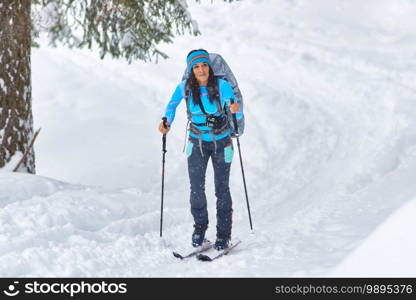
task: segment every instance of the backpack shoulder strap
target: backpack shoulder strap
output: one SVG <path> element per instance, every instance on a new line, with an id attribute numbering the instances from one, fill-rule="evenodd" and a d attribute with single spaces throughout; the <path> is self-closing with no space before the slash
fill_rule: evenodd
<path id="1" fill-rule="evenodd" d="M 190 89 L 187 83 L 185 86 L 185 97 L 187 108 L 188 119 L 191 120 L 190 104 L 190 98 L 192 94 Z M 209 115 L 205 110 L 202 104 L 203 103 L 199 103 L 200 108 L 203 114 L 205 115 Z"/>
<path id="2" fill-rule="evenodd" d="M 190 101 L 191 91 L 187 83 L 185 85 L 184 96 L 186 104 L 187 112 L 188 121 L 189 120 L 191 120 L 190 103 L 189 103 Z"/>
<path id="3" fill-rule="evenodd" d="M 221 95 L 220 84 L 220 80 L 224 80 L 227 81 L 225 77 L 221 76 L 218 76 L 217 81 L 216 94 L 218 110 L 221 114 L 224 114 L 226 105 L 225 102 L 223 107 L 221 104 Z"/>

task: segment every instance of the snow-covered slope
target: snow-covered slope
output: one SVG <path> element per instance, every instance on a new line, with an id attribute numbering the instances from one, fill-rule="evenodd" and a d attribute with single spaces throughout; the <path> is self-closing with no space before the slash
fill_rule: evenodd
<path id="1" fill-rule="evenodd" d="M 179 36 L 174 44 L 162 46 L 170 58 L 157 64 L 133 63 L 111 60 L 100 61 L 95 53 L 43 47 L 33 51 L 33 102 L 36 126 L 43 128 L 36 145 L 38 177 L 0 172 L 1 201 L 0 238 L 3 242 L 0 254 L 0 274 L 4 276 L 217 276 L 324 276 L 338 272 L 335 268 L 359 246 L 394 212 L 416 196 L 416 122 L 415 93 L 416 57 L 414 53 L 416 4 L 409 0 L 330 1 L 282 0 L 246 1 L 231 4 L 207 1 L 197 4 L 189 0 L 191 14 L 196 18 L 203 35 L 199 37 Z M 246 132 L 241 141 L 255 232 L 250 232 L 239 165 L 236 155 L 232 170 L 231 187 L 234 203 L 234 234 L 244 241 L 235 252 L 214 264 L 203 264 L 193 260 L 179 264 L 171 255 L 170 250 L 189 246 L 192 224 L 189 208 L 186 161 L 182 152 L 185 130 L 185 107 L 180 108 L 168 138 L 165 193 L 164 238 L 159 239 L 161 147 L 161 137 L 156 129 L 165 106 L 184 71 L 187 51 L 200 47 L 222 54 L 235 73 L 245 98 Z M 213 239 L 215 235 L 215 203 L 212 171 L 209 167 L 207 175 L 207 192 L 211 224 L 207 236 Z M 382 276 L 399 276 L 400 272 L 387 271 Z M 357 269 L 357 275 L 366 274 L 362 269 Z M 405 271 L 403 275 L 416 275 Z"/>
<path id="2" fill-rule="evenodd" d="M 416 251 L 416 244 L 412 238 L 415 224 L 414 217 L 416 213 L 416 202 L 414 198 L 413 200 L 402 207 L 391 216 L 383 223 L 351 254 L 338 266 L 330 274 L 337 277 L 415 277 L 416 264 L 414 258 Z"/>

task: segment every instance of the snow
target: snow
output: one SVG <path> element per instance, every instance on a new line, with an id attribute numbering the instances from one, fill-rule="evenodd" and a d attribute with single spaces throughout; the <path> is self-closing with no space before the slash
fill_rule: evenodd
<path id="1" fill-rule="evenodd" d="M 0 168 L 0 172 L 11 172 L 17 165 L 23 156 L 23 153 L 17 150 L 15 154 L 8 163 L 2 168 Z M 0 130 L 0 136 L 3 136 L 4 132 L 4 130 Z M 8 139 L 10 143 L 10 136 Z"/>
<path id="2" fill-rule="evenodd" d="M 131 33 L 129 32 L 128 32 L 124 34 L 122 39 L 121 42 L 122 47 L 125 48 L 129 47 L 132 43 L 133 41 L 133 37 Z"/>
<path id="3" fill-rule="evenodd" d="M 338 266 L 330 273 L 335 277 L 415 277 L 416 262 L 412 258 L 416 250 L 416 245 L 412 239 L 414 228 L 414 217 L 416 213 L 416 197 L 395 212 L 383 223 L 379 225 L 375 231 L 355 250 Z"/>
<path id="4" fill-rule="evenodd" d="M 416 3 L 410 0 L 328 1 L 281 0 L 243 1 L 211 4 L 208 0 L 199 4 L 189 1 L 189 10 L 203 35 L 176 37 L 173 44 L 160 47 L 171 57 L 156 64 L 99 59 L 95 52 L 43 47 L 32 51 L 34 128 L 43 127 L 35 145 L 38 176 L 0 172 L 0 276 L 46 276 L 171 277 L 300 277 L 335 276 L 416 276 L 413 255 L 416 243 L 409 236 L 416 222 L 411 218 L 416 198 L 416 110 L 414 106 L 416 65 L 414 42 Z M 171 255 L 171 250 L 186 251 L 189 247 L 193 224 L 189 209 L 189 185 L 183 148 L 186 119 L 185 106 L 181 104 L 167 142 L 163 238 L 159 238 L 161 166 L 161 135 L 156 131 L 165 106 L 185 70 L 186 55 L 191 49 L 202 48 L 222 54 L 235 74 L 245 99 L 246 129 L 241 144 L 254 230 L 250 231 L 237 150 L 234 160 L 230 182 L 234 204 L 233 235 L 243 240 L 233 253 L 210 265 L 192 259 L 181 263 Z M 215 239 L 215 202 L 212 167 L 208 167 L 206 188 L 210 219 L 208 238 Z"/>
<path id="5" fill-rule="evenodd" d="M 51 27 L 54 23 L 55 25 L 56 21 L 59 17 L 59 8 L 56 3 L 49 3 L 44 7 L 43 7 L 38 11 L 37 12 L 36 16 L 40 26 L 46 28 Z"/>

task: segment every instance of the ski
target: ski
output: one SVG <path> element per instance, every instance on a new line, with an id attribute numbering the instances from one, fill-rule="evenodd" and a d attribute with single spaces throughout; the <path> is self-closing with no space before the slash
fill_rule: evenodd
<path id="1" fill-rule="evenodd" d="M 212 257 L 209 256 L 204 254 L 200 253 L 197 255 L 197 259 L 201 261 L 213 261 L 223 256 L 228 254 L 231 250 L 241 243 L 241 240 L 237 240 L 236 242 L 232 244 L 229 248 L 222 250 L 216 255 Z"/>
<path id="2" fill-rule="evenodd" d="M 205 240 L 202 245 L 196 248 L 196 249 L 189 253 L 185 255 L 182 255 L 177 252 L 174 251 L 172 252 L 173 254 L 176 258 L 180 258 L 182 260 L 191 257 L 195 256 L 212 248 L 213 246 L 211 242 L 207 240 Z"/>

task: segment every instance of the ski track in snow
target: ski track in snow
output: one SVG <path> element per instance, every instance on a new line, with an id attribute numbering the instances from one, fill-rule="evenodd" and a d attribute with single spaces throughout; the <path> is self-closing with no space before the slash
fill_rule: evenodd
<path id="1" fill-rule="evenodd" d="M 190 5 L 192 14 L 198 21 L 203 37 L 178 37 L 173 45 L 163 46 L 172 59 L 155 65 L 135 64 L 129 66 L 122 62 L 110 61 L 100 62 L 94 55 L 81 52 L 76 60 L 72 51 L 45 48 L 35 51 L 34 73 L 47 79 L 49 75 L 39 71 L 47 61 L 64 73 L 54 70 L 62 81 L 57 92 L 43 88 L 35 81 L 34 98 L 43 101 L 33 106 L 39 121 L 51 128 L 39 139 L 39 173 L 81 184 L 70 184 L 39 176 L 0 173 L 0 276 L 214 277 L 262 277 L 325 276 L 350 253 L 395 210 L 415 196 L 416 190 L 413 180 L 416 169 L 416 111 L 414 107 L 416 59 L 405 20 L 416 7 L 403 0 L 397 7 L 403 9 L 403 21 L 390 30 L 391 24 L 374 14 L 367 15 L 371 24 L 354 19 L 351 15 L 361 8 L 359 2 L 336 2 L 333 7 L 337 13 L 327 11 L 328 1 L 320 0 L 321 12 L 305 1 L 265 1 Z M 254 232 L 250 232 L 237 150 L 234 157 L 231 186 L 234 203 L 233 234 L 243 242 L 229 255 L 212 264 L 194 260 L 178 261 L 171 252 L 189 250 L 192 222 L 189 210 L 186 163 L 182 153 L 184 110 L 179 110 L 168 141 L 163 240 L 159 236 L 160 200 L 160 137 L 156 131 L 157 121 L 184 69 L 184 58 L 191 45 L 221 53 L 237 75 L 245 100 L 246 132 L 241 141 L 254 228 Z M 210 226 L 207 233 L 209 239 L 215 240 L 215 213 L 212 177 L 212 170 L 208 169 L 206 190 L 209 201 Z M 70 144 L 66 150 L 56 147 L 54 140 L 64 133 Z M 87 70 L 95 75 L 96 81 L 90 83 L 91 91 L 82 81 L 89 76 Z M 111 105 L 115 98 L 119 104 L 117 115 Z M 363 11 L 381 3 L 370 1 Z M 68 119 L 68 124 L 58 124 L 59 117 Z M 93 115 L 88 111 L 105 102 Z M 99 133 L 90 139 L 85 139 L 89 132 Z M 67 159 L 78 155 L 79 164 Z M 77 141 L 78 131 L 87 130 Z M 72 80 L 62 82 L 68 73 Z M 45 114 L 46 107 L 56 114 Z M 88 155 L 84 152 L 99 145 Z M 55 164 L 48 154 L 61 163 Z M 96 92 L 102 85 L 104 92 Z"/>

